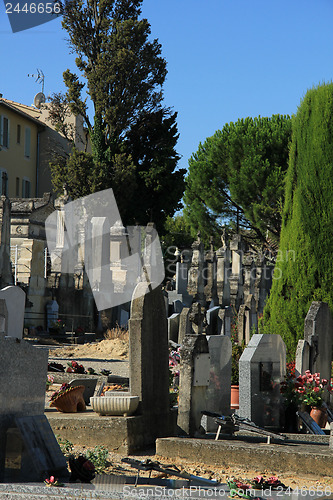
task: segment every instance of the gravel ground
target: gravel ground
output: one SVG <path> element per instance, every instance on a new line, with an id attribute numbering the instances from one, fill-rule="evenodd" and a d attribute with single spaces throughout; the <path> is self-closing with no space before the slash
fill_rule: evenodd
<path id="1" fill-rule="evenodd" d="M 236 477 L 239 479 L 248 480 L 252 479 L 259 474 L 267 477 L 274 476 L 278 476 L 281 481 L 292 489 L 299 488 L 310 488 L 319 493 L 325 491 L 325 487 L 330 489 L 333 494 L 333 477 L 298 476 L 297 471 L 293 474 L 276 474 L 275 471 L 265 469 L 264 463 L 261 470 L 252 470 L 249 464 L 245 464 L 241 467 L 234 467 L 221 468 L 217 466 L 209 466 L 201 463 L 198 456 L 198 463 L 193 463 L 178 459 L 169 460 L 168 458 L 156 456 L 153 447 L 133 457 L 141 460 L 150 459 L 154 461 L 158 461 L 163 464 L 175 464 L 178 468 L 187 472 L 215 480 L 225 484 L 228 477 Z M 128 359 L 107 359 L 92 357 L 71 356 L 67 357 L 55 355 L 58 348 L 51 348 L 50 351 L 49 361 L 53 361 L 61 363 L 66 366 L 66 364 L 74 359 L 86 368 L 90 367 L 94 368 L 97 373 L 104 369 L 110 370 L 113 375 L 117 375 L 125 377 L 129 377 L 129 368 Z M 135 476 L 137 471 L 121 461 L 126 455 L 122 455 L 114 452 L 109 452 L 108 457 L 108 465 L 104 472 L 105 474 L 110 475 Z M 88 449 L 93 449 L 83 446 L 74 446 L 72 452 L 75 454 L 85 453 Z M 144 477 L 148 473 L 142 472 L 141 476 Z M 153 472 L 152 477 L 157 476 Z"/>

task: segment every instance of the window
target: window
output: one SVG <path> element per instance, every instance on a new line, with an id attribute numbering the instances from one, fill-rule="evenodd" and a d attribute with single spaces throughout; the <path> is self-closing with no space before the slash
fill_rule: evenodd
<path id="1" fill-rule="evenodd" d="M 17 126 L 17 144 L 20 144 L 21 142 L 21 126 L 19 123 Z"/>
<path id="2" fill-rule="evenodd" d="M 8 195 L 8 176 L 6 170 L 1 170 L 0 168 L 0 195 Z"/>
<path id="3" fill-rule="evenodd" d="M 22 181 L 22 197 L 25 198 L 30 198 L 30 188 L 31 186 L 30 181 L 28 178 L 24 178 Z"/>
<path id="4" fill-rule="evenodd" d="M 9 147 L 9 121 L 7 117 L 3 115 L 1 116 L 0 127 L 0 146 L 7 148 Z"/>
<path id="5" fill-rule="evenodd" d="M 16 197 L 19 197 L 20 195 L 20 178 L 18 177 L 16 177 Z"/>
<path id="6" fill-rule="evenodd" d="M 26 158 L 30 158 L 30 147 L 31 135 L 31 131 L 30 127 L 26 127 L 25 130 L 25 143 L 24 154 Z"/>

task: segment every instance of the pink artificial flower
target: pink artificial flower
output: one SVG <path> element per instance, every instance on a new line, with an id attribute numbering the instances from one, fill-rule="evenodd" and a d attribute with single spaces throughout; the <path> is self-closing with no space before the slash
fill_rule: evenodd
<path id="1" fill-rule="evenodd" d="M 311 371 L 310 370 L 306 370 L 305 373 L 307 375 L 311 375 Z"/>
<path id="2" fill-rule="evenodd" d="M 322 385 L 325 386 L 328 384 L 328 380 L 326 379 L 322 379 Z"/>
<path id="3" fill-rule="evenodd" d="M 274 486 L 278 486 L 280 484 L 280 480 L 276 477 L 273 476 L 269 478 L 267 482 L 270 485 Z"/>
<path id="4" fill-rule="evenodd" d="M 313 391 L 316 393 L 320 392 L 320 388 L 319 387 L 315 387 L 314 386 Z"/>
<path id="5" fill-rule="evenodd" d="M 259 475 L 255 477 L 254 480 L 256 483 L 261 484 L 263 481 L 263 476 Z"/>
<path id="6" fill-rule="evenodd" d="M 54 483 L 56 482 L 54 481 L 56 481 L 54 476 L 50 476 L 50 477 L 49 479 L 45 479 L 45 482 L 50 485 Z"/>

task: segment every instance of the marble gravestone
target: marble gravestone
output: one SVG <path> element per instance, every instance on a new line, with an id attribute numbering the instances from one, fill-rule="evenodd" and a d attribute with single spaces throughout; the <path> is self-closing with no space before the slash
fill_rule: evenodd
<path id="1" fill-rule="evenodd" d="M 280 389 L 280 383 L 284 378 L 286 367 L 286 348 L 281 336 L 274 334 L 254 334 L 242 355 L 239 362 L 239 384 L 240 388 L 239 403 L 239 416 L 245 418 L 249 419 L 259 426 L 274 429 L 280 429 L 280 413 L 282 409 Z"/>

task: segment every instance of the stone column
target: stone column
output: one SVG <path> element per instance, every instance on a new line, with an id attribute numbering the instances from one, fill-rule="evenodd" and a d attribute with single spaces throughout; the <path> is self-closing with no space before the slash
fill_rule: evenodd
<path id="1" fill-rule="evenodd" d="M 198 233 L 198 238 L 192 245 L 192 249 L 193 251 L 191 267 L 190 267 L 188 279 L 188 292 L 193 298 L 193 302 L 199 302 L 204 308 L 206 302 L 204 294 L 204 287 L 203 272 L 204 258 L 203 251 L 204 253 L 204 248 L 200 238 L 200 233 Z"/>
<path id="2" fill-rule="evenodd" d="M 207 338 L 205 335 L 189 335 L 185 337 L 183 345 L 180 351 L 181 356 L 180 377 L 178 418 L 177 423 L 183 434 L 194 436 L 200 432 L 200 428 L 202 415 L 201 412 L 206 407 L 206 394 L 210 379 L 210 361 Z"/>
<path id="3" fill-rule="evenodd" d="M 231 305 L 235 307 L 238 312 L 239 307 L 243 301 L 243 267 L 242 263 L 243 257 L 243 246 L 242 242 L 241 235 L 235 234 L 230 244 L 230 248 L 232 252 L 232 273 L 229 279 L 230 287 Z"/>
<path id="4" fill-rule="evenodd" d="M 213 244 L 213 239 L 211 236 L 210 241 L 210 249 L 206 253 L 205 257 L 204 274 L 204 279 L 205 283 L 204 292 L 207 304 L 210 308 L 218 305 L 217 288 L 217 262 Z"/>
<path id="5" fill-rule="evenodd" d="M 147 418 L 147 432 L 156 437 L 165 435 L 168 426 L 169 410 L 169 357 L 167 323 L 163 294 L 160 285 L 151 291 L 147 284 L 143 282 L 137 285 L 133 294 L 129 324 L 129 338 L 130 394 L 140 396 L 139 412 Z"/>
<path id="6" fill-rule="evenodd" d="M 13 280 L 10 261 L 10 213 L 11 207 L 9 199 L 5 196 L 1 196 L 0 199 L 0 288 L 12 284 Z"/>

